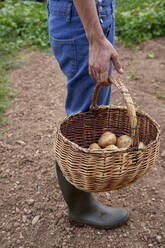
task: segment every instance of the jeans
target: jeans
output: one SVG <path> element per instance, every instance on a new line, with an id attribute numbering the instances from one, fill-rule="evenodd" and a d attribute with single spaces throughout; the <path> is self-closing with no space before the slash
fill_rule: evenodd
<path id="1" fill-rule="evenodd" d="M 91 103 L 92 95 L 96 83 L 90 76 L 88 70 L 88 57 L 89 45 L 88 41 L 86 37 L 85 31 L 79 16 L 74 5 L 73 0 L 47 0 L 48 28 L 50 43 L 53 52 L 58 62 L 61 69 L 65 75 L 67 79 L 67 85 L 66 83 L 67 93 L 65 105 L 66 114 L 69 115 L 73 113 L 82 112 L 88 111 Z M 114 9 L 115 5 L 115 0 L 96 0 L 96 5 L 97 11 L 99 18 L 103 31 L 107 39 L 114 45 L 115 27 Z M 98 105 L 109 105 L 110 99 L 111 87 L 101 87 L 98 97 L 97 102 Z M 112 72 L 112 61 L 109 68 L 109 76 Z"/>

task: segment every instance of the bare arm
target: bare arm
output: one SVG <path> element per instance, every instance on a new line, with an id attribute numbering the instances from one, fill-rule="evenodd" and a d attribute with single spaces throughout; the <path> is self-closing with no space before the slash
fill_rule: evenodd
<path id="1" fill-rule="evenodd" d="M 108 77 L 109 65 L 111 59 L 116 69 L 121 74 L 123 71 L 119 61 L 117 53 L 110 42 L 105 37 L 100 24 L 96 8 L 96 5 L 95 0 L 73 0 L 79 15 L 84 27 L 88 41 L 89 41 L 89 73 L 92 78 L 98 82 L 103 82 L 107 81 Z"/>

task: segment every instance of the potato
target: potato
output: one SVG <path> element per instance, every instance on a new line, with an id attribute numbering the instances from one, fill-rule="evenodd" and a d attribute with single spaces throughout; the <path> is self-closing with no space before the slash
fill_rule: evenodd
<path id="1" fill-rule="evenodd" d="M 117 140 L 117 147 L 120 148 L 129 148 L 131 145 L 132 141 L 131 137 L 130 137 L 126 135 L 124 135 L 120 136 Z"/>
<path id="2" fill-rule="evenodd" d="M 106 132 L 102 134 L 98 141 L 99 146 L 103 148 L 104 148 L 109 145 L 115 145 L 116 143 L 116 135 L 111 132 Z"/>
<path id="3" fill-rule="evenodd" d="M 139 142 L 138 148 L 141 149 L 142 149 L 146 148 L 145 144 L 143 142 Z"/>
<path id="4" fill-rule="evenodd" d="M 103 150 L 118 150 L 118 147 L 114 145 L 110 145 L 106 146 Z"/>
<path id="5" fill-rule="evenodd" d="M 92 143 L 91 145 L 90 143 L 89 149 L 92 150 L 101 149 L 99 145 L 96 143 Z"/>
<path id="6" fill-rule="evenodd" d="M 107 132 L 104 132 L 101 136 L 112 134 L 113 134 L 113 133 L 109 131 L 105 131 Z"/>

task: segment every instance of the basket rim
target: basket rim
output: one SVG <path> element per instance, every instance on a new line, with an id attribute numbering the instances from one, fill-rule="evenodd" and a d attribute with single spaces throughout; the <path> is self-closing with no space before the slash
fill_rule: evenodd
<path id="1" fill-rule="evenodd" d="M 86 112 L 79 112 L 74 114 L 74 113 L 70 115 L 65 117 L 62 121 L 60 121 L 57 127 L 56 135 L 58 135 L 67 143 L 73 147 L 85 153 L 95 154 L 102 153 L 123 153 L 131 151 L 137 151 L 143 150 L 143 151 L 147 149 L 155 143 L 156 143 L 159 141 L 160 133 L 160 125 L 147 113 L 137 108 L 135 108 L 136 112 L 145 116 L 151 121 L 152 121 L 154 125 L 157 130 L 157 134 L 155 140 L 154 140 L 144 148 L 139 149 L 135 148 L 120 148 L 120 150 L 105 150 L 101 149 L 91 150 L 88 148 L 84 148 L 66 138 L 62 133 L 60 128 L 63 123 L 67 121 L 72 117 L 78 115 L 85 115 L 88 113 L 93 112 L 90 110 Z M 112 105 L 108 106 L 104 105 L 99 105 L 96 110 L 105 109 L 118 109 L 127 110 L 127 107 L 123 106 Z"/>

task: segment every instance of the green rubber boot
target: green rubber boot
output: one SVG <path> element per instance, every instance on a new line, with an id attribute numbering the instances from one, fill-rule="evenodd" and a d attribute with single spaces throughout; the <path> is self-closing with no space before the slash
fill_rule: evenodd
<path id="1" fill-rule="evenodd" d="M 80 225 L 85 224 L 93 226 L 99 228 L 105 228 L 103 229 L 113 228 L 118 226 L 126 222 L 128 218 L 128 213 L 126 210 L 114 208 L 109 207 L 102 205 L 95 200 L 90 193 L 79 190 L 67 181 L 63 175 L 57 162 L 56 163 L 56 168 L 58 179 L 59 184 L 64 198 L 68 206 L 69 210 L 69 219 L 71 223 L 78 224 Z"/>

